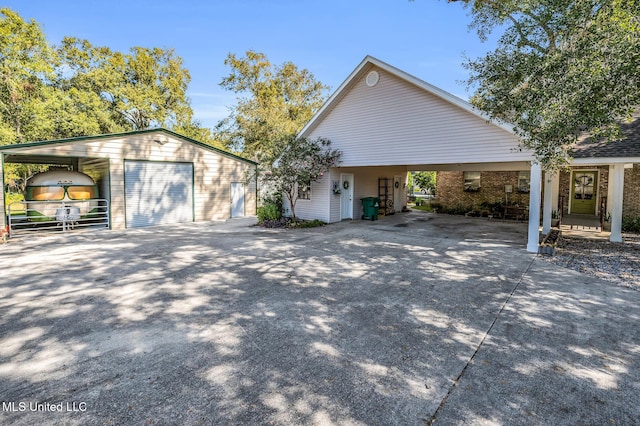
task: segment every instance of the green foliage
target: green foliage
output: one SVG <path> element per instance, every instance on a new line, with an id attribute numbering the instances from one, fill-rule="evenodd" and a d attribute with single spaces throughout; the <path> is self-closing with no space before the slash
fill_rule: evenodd
<path id="1" fill-rule="evenodd" d="M 412 174 L 411 172 L 407 174 L 407 187 L 408 195 L 410 196 L 413 194 L 415 185 L 414 183 L 413 172 Z"/>
<path id="2" fill-rule="evenodd" d="M 622 231 L 625 232 L 636 233 L 640 233 L 640 216 L 637 216 L 633 217 L 623 217 L 622 222 Z"/>
<path id="3" fill-rule="evenodd" d="M 222 150 L 226 150 L 227 148 L 223 143 L 216 139 L 211 129 L 201 127 L 201 125 L 198 121 L 194 121 L 185 125 L 177 125 L 173 127 L 173 131 L 190 138 Z"/>
<path id="4" fill-rule="evenodd" d="M 273 221 L 278 220 L 282 218 L 282 207 L 274 203 L 269 203 L 262 206 L 258 207 L 257 212 L 258 222 L 262 223 L 266 221 Z"/>
<path id="5" fill-rule="evenodd" d="M 411 173 L 412 177 L 413 177 L 414 185 L 420 188 L 428 191 L 429 193 L 434 194 L 436 189 L 436 171 L 423 171 L 421 172 L 417 172 Z"/>
<path id="6" fill-rule="evenodd" d="M 230 116 L 218 124 L 216 137 L 229 147 L 237 151 L 242 151 L 245 155 L 269 162 L 273 161 L 277 154 L 283 141 L 297 134 L 324 102 L 328 88 L 316 80 L 312 73 L 305 69 L 299 70 L 292 62 L 287 62 L 280 66 L 273 66 L 262 52 L 246 51 L 246 57 L 240 58 L 230 52 L 224 64 L 231 68 L 231 73 L 219 83 L 223 88 L 237 94 L 241 95 Z"/>
<path id="7" fill-rule="evenodd" d="M 276 162 L 264 164 L 264 170 L 258 175 L 262 185 L 272 189 L 275 194 L 282 194 L 287 197 L 291 208 L 292 218 L 296 221 L 295 208 L 298 197 L 298 188 L 319 180 L 330 168 L 335 166 L 339 163 L 342 153 L 338 150 L 332 149 L 330 140 L 322 138 L 312 140 L 305 138 L 291 137 L 280 144 L 280 150 Z"/>
<path id="8" fill-rule="evenodd" d="M 532 150 L 545 169 L 557 168 L 567 161 L 571 145 L 585 134 L 612 140 L 619 137 L 619 122 L 630 118 L 633 112 L 640 104 L 640 75 L 637 65 L 640 61 L 640 2 L 636 0 L 573 1 L 569 0 L 464 0 L 473 15 L 473 25 L 482 40 L 496 27 L 505 28 L 496 50 L 481 58 L 471 59 L 466 63 L 471 75 L 467 82 L 470 89 L 475 91 L 471 101 L 477 107 L 495 119 L 513 124 L 515 132 L 521 137 L 523 147 Z"/>
<path id="9" fill-rule="evenodd" d="M 465 206 L 459 205 L 452 207 L 448 207 L 438 203 L 431 204 L 433 210 L 437 211 L 437 213 L 449 214 L 454 215 L 464 215 L 472 211 L 475 211 L 475 208 L 472 206 Z"/>
<path id="10" fill-rule="evenodd" d="M 413 207 L 411 208 L 418 210 L 429 212 L 430 212 L 434 211 L 434 207 L 430 204 L 420 204 L 420 206 L 417 202 L 416 205 Z"/>
<path id="11" fill-rule="evenodd" d="M 320 220 L 316 219 L 309 221 L 295 221 L 290 223 L 289 226 L 291 228 L 301 228 L 301 229 L 318 227 L 326 225 L 326 223 Z"/>
<path id="12" fill-rule="evenodd" d="M 23 201 L 24 197 L 22 193 L 5 192 L 5 207 L 8 207 L 11 203 Z M 15 209 L 16 207 L 17 206 L 12 207 Z"/>
<path id="13" fill-rule="evenodd" d="M 0 122 L 0 144 L 7 144 L 29 140 L 41 139 L 52 125 L 54 116 L 45 107 L 53 101 L 52 93 L 47 86 L 54 77 L 53 67 L 55 63 L 53 53 L 44 36 L 38 23 L 33 20 L 26 22 L 16 13 L 7 8 L 1 8 L 0 13 Z"/>
<path id="14" fill-rule="evenodd" d="M 480 206 L 484 209 L 489 211 L 493 214 L 498 215 L 502 215 L 504 212 L 504 201 L 500 201 L 492 202 L 485 201 L 480 204 Z"/>
<path id="15" fill-rule="evenodd" d="M 114 123 L 136 130 L 159 126 L 171 128 L 178 125 L 186 126 L 191 124 L 192 112 L 186 93 L 190 78 L 189 72 L 182 66 L 182 59 L 176 55 L 172 49 L 132 47 L 129 53 L 113 52 L 107 47 L 95 47 L 88 41 L 66 36 L 58 52 L 66 69 L 73 71 L 69 77 L 61 76 L 61 86 L 70 91 L 74 89 L 85 96 L 81 99 L 77 96 L 76 101 L 84 100 L 84 104 L 101 101 Z"/>
<path id="16" fill-rule="evenodd" d="M 93 46 L 89 41 L 66 36 L 57 48 L 49 44 L 39 24 L 33 20 L 26 21 L 9 9 L 3 7 L 0 11 L 0 144 L 6 144 L 117 132 L 161 126 L 184 132 L 190 137 L 202 137 L 204 143 L 216 144 L 211 134 L 201 130 L 199 123 L 192 121 L 193 114 L 186 92 L 190 77 L 179 56 L 171 49 L 134 47 L 127 53 L 113 51 L 107 47 Z"/>

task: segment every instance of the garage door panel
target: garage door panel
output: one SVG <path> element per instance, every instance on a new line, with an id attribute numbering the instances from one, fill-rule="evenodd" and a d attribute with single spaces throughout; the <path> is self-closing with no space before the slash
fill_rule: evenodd
<path id="1" fill-rule="evenodd" d="M 125 161 L 125 183 L 126 227 L 131 228 L 193 221 L 193 164 L 187 163 L 129 161 Z"/>

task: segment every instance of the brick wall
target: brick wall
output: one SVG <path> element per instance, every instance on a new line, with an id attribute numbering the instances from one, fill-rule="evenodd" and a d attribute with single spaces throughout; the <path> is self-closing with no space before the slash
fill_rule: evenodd
<path id="1" fill-rule="evenodd" d="M 633 169 L 625 169 L 625 179 L 623 203 L 623 216 L 635 217 L 640 215 L 640 165 L 635 163 Z"/>
<path id="2" fill-rule="evenodd" d="M 512 185 L 514 192 L 509 195 L 509 204 L 518 204 L 522 206 L 528 206 L 530 195 L 517 193 L 518 172 L 481 172 L 481 188 L 479 192 L 463 192 L 463 172 L 437 172 L 436 202 L 450 208 L 464 207 L 471 209 L 480 209 L 483 202 L 494 203 L 500 201 L 505 202 L 504 185 Z M 609 176 L 609 167 L 604 165 L 599 167 L 574 167 L 560 172 L 559 195 L 563 197 L 563 213 L 567 214 L 570 200 L 571 178 L 571 170 L 598 170 L 598 200 L 603 196 L 607 196 Z M 625 169 L 625 182 L 623 208 L 623 216 L 640 216 L 640 165 L 635 163 L 633 169 Z"/>
<path id="3" fill-rule="evenodd" d="M 500 202 L 505 202 L 505 185 L 512 185 L 513 192 L 508 195 L 508 200 L 511 205 L 517 204 L 521 206 L 528 206 L 529 200 L 529 194 L 522 194 L 517 192 L 518 180 L 519 171 L 499 172 L 481 172 L 480 183 L 481 189 L 477 192 L 465 192 L 463 189 L 463 172 L 450 172 L 438 172 L 436 180 L 436 197 L 435 202 L 449 208 L 463 207 L 471 209 L 480 209 L 483 202 L 493 203 Z"/>

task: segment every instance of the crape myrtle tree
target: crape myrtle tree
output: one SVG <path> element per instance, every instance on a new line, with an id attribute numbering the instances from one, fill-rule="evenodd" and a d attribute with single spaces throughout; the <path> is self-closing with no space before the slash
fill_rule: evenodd
<path id="1" fill-rule="evenodd" d="M 302 137 L 289 137 L 281 146 L 283 147 L 278 155 L 277 160 L 270 164 L 264 164 L 262 172 L 258 175 L 262 186 L 269 188 L 276 194 L 282 194 L 288 200 L 291 210 L 292 219 L 296 222 L 295 207 L 298 198 L 299 188 L 309 186 L 313 182 L 317 182 L 330 168 L 339 164 L 342 152 L 331 147 L 331 141 L 324 138 L 310 139 Z"/>
<path id="2" fill-rule="evenodd" d="M 470 10 L 473 20 L 470 28 L 475 28 L 483 41 L 491 31 L 498 28 L 504 31 L 495 50 L 480 58 L 467 60 L 466 65 L 471 74 L 466 84 L 473 93 L 471 103 L 494 119 L 512 124 L 524 148 L 532 150 L 543 168 L 551 170 L 566 164 L 572 144 L 586 135 L 614 140 L 620 137 L 619 122 L 629 120 L 640 104 L 640 0 L 448 0 L 462 2 Z"/>

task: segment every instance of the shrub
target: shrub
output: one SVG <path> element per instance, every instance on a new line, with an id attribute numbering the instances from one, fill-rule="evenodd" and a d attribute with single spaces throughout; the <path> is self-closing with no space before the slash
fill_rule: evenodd
<path id="1" fill-rule="evenodd" d="M 305 221 L 293 222 L 289 224 L 290 229 L 291 228 L 311 228 L 323 226 L 326 224 L 322 221 L 318 219 L 316 219 L 309 221 Z"/>
<path id="2" fill-rule="evenodd" d="M 466 206 L 458 205 L 454 207 L 447 207 L 442 205 L 438 203 L 433 203 L 431 206 L 433 210 L 437 211 L 437 213 L 447 214 L 454 215 L 464 215 L 470 212 L 474 212 L 478 215 L 481 213 L 477 209 L 472 206 Z"/>
<path id="3" fill-rule="evenodd" d="M 622 224 L 622 232 L 640 233 L 640 216 L 636 216 L 634 217 L 623 217 Z"/>
<path id="4" fill-rule="evenodd" d="M 281 208 L 277 205 L 273 203 L 268 203 L 258 208 L 257 211 L 258 221 L 261 223 L 267 221 L 276 221 L 282 218 L 282 212 Z"/>

